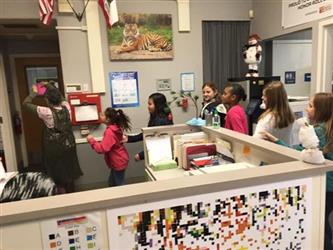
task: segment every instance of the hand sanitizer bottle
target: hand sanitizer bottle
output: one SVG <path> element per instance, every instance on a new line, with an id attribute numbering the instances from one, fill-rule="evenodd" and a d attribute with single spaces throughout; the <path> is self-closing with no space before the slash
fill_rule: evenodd
<path id="1" fill-rule="evenodd" d="M 214 111 L 213 120 L 213 127 L 216 128 L 220 128 L 220 123 L 221 125 L 220 118 L 220 117 L 217 110 Z"/>

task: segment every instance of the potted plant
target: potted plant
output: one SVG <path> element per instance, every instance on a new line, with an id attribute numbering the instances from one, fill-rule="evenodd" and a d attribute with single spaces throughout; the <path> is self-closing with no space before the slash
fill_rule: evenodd
<path id="1" fill-rule="evenodd" d="M 172 95 L 172 100 L 168 102 L 168 105 L 171 105 L 174 101 L 177 105 L 177 106 L 181 107 L 185 110 L 187 110 L 189 105 L 188 104 L 188 100 L 189 100 L 194 104 L 195 110 L 195 118 L 191 120 L 191 122 L 190 123 L 194 125 L 201 125 L 201 122 L 199 122 L 203 120 L 199 118 L 199 112 L 198 101 L 199 97 L 196 95 L 192 95 L 192 93 L 190 92 L 186 92 L 182 91 L 178 92 L 174 91 L 170 91 L 171 97 Z"/>

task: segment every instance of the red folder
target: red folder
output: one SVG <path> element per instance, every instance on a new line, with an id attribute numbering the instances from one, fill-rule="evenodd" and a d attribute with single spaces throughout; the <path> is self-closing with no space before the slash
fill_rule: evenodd
<path id="1" fill-rule="evenodd" d="M 212 143 L 204 144 L 189 145 L 185 145 L 184 148 L 185 157 L 186 162 L 184 162 L 183 167 L 186 171 L 187 170 L 190 168 L 190 161 L 194 158 L 198 157 L 207 156 L 216 155 L 216 145 Z"/>

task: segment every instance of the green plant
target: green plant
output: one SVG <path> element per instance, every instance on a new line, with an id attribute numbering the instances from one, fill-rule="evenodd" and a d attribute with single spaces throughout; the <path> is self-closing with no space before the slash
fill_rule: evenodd
<path id="1" fill-rule="evenodd" d="M 170 105 L 174 102 L 176 102 L 178 106 L 180 106 L 184 108 L 182 101 L 185 98 L 189 98 L 187 99 L 191 100 L 195 107 L 196 115 L 196 119 L 198 119 L 199 111 L 198 104 L 197 102 L 199 98 L 197 95 L 192 95 L 192 93 L 190 92 L 186 92 L 182 91 L 178 92 L 174 91 L 170 91 L 171 97 L 172 95 L 172 100 L 170 101 L 168 101 L 168 105 Z"/>

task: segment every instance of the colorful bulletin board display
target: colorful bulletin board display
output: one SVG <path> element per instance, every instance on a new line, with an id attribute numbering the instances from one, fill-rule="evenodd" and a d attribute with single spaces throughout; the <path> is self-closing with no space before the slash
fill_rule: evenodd
<path id="1" fill-rule="evenodd" d="M 191 92 L 195 90 L 195 77 L 194 73 L 181 73 L 181 90 L 185 92 Z"/>
<path id="2" fill-rule="evenodd" d="M 287 181 L 247 187 L 208 194 L 190 196 L 186 197 L 107 210 L 107 214 L 110 250 L 127 249 L 305 249 L 311 244 L 312 200 L 312 178 L 296 179 L 292 183 Z"/>
<path id="3" fill-rule="evenodd" d="M 47 220 L 40 222 L 43 242 L 43 250 L 84 250 L 95 250 L 102 249 L 101 222 L 101 215 L 99 211 L 94 213 L 84 214 Z"/>
<path id="4" fill-rule="evenodd" d="M 138 77 L 138 72 L 110 72 L 109 74 L 111 94 L 112 107 L 116 108 L 129 107 L 135 107 L 139 106 L 139 100 Z"/>

